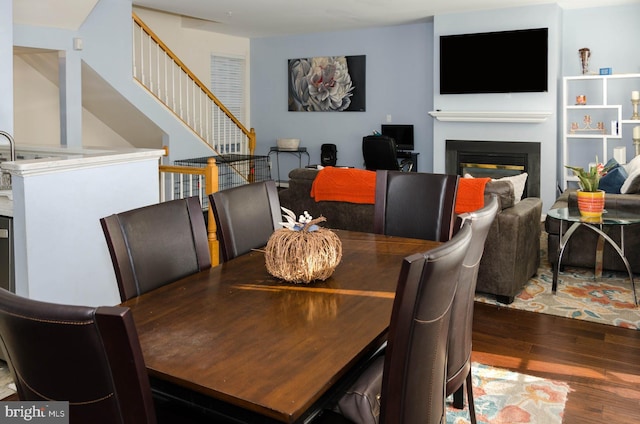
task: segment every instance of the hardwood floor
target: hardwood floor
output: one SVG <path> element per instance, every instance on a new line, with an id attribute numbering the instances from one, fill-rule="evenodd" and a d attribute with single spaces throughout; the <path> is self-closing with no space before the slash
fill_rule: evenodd
<path id="1" fill-rule="evenodd" d="M 472 361 L 509 369 L 528 374 L 567 382 L 571 388 L 564 414 L 564 423 L 598 424 L 631 423 L 640 423 L 640 331 L 537 313 L 516 310 L 484 304 L 475 303 Z"/>
<path id="2" fill-rule="evenodd" d="M 627 424 L 640 422 L 640 331 L 632 330 L 543 314 L 516 310 L 476 302 L 472 361 L 509 369 L 528 374 L 567 382 L 571 388 L 565 410 L 563 422 L 569 424 Z M 13 396 L 4 400 L 18 400 Z"/>

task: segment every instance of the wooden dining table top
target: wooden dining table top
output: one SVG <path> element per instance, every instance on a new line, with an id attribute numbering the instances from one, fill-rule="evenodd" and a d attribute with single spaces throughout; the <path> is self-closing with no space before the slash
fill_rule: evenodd
<path id="1" fill-rule="evenodd" d="M 297 422 L 346 372 L 375 351 L 385 341 L 401 264 L 404 257 L 436 247 L 437 242 L 339 230 L 334 230 L 342 241 L 343 258 L 330 278 L 308 284 L 287 283 L 272 277 L 266 270 L 263 251 L 254 251 L 212 268 L 171 283 L 123 303 L 132 310 L 147 369 L 152 377 L 281 422 Z"/>

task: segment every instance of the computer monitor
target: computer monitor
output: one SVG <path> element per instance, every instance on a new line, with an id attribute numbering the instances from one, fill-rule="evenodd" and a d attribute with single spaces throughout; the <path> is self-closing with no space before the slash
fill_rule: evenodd
<path id="1" fill-rule="evenodd" d="M 392 138 L 395 140 L 398 150 L 403 151 L 414 151 L 414 130 L 413 125 L 403 124 L 383 124 L 381 127 L 381 134 Z"/>

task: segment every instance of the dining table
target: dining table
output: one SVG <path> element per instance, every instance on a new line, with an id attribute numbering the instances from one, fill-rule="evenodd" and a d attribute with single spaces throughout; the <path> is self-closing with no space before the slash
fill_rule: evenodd
<path id="1" fill-rule="evenodd" d="M 122 303 L 131 309 L 152 387 L 156 394 L 183 401 L 216 414 L 221 421 L 256 423 L 299 423 L 311 421 L 365 365 L 386 341 L 395 292 L 403 259 L 412 254 L 426 251 L 438 246 L 439 242 L 333 229 L 341 240 L 342 258 L 332 275 L 324 281 L 299 284 L 278 280 L 266 271 L 264 250 L 257 249 L 207 270 L 190 275 Z"/>

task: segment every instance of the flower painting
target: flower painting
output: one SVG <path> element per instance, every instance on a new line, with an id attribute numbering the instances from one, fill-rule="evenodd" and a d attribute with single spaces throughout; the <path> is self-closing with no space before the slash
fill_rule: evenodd
<path id="1" fill-rule="evenodd" d="M 329 56 L 293 59 L 288 60 L 288 80 L 289 86 L 288 111 L 365 111 L 365 55 L 359 56 Z"/>

